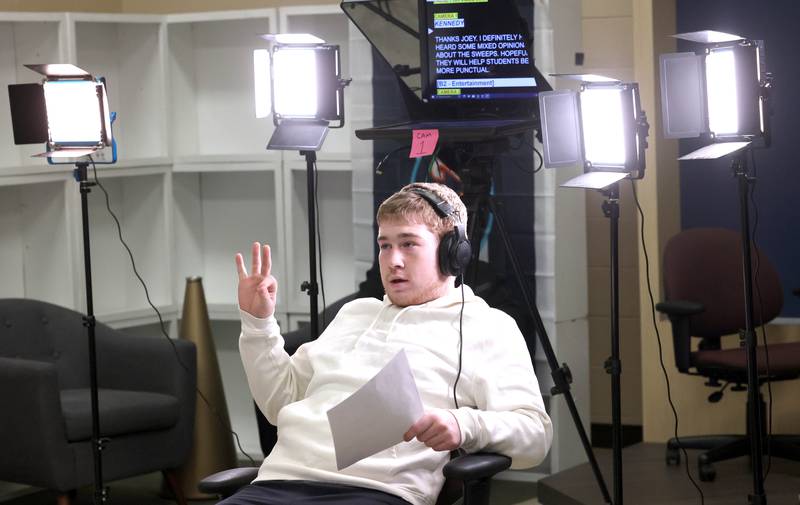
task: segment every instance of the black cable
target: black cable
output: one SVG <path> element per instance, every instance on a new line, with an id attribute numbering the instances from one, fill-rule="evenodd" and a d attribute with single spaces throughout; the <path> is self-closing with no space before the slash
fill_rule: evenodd
<path id="1" fill-rule="evenodd" d="M 315 205 L 315 219 L 317 224 L 316 228 L 317 240 L 318 262 L 319 276 L 320 291 L 322 299 L 322 312 L 321 325 L 319 329 L 320 333 L 324 330 L 326 323 L 325 318 L 326 300 L 324 284 L 322 246 L 319 214 L 318 183 L 318 176 L 319 172 L 315 161 L 313 164 L 315 181 L 314 193 Z"/>
<path id="2" fill-rule="evenodd" d="M 517 169 L 523 173 L 530 175 L 535 174 L 537 171 L 534 169 L 529 170 L 524 168 L 520 163 L 513 155 L 512 153 L 503 153 L 506 157 L 508 159 L 512 162 Z"/>
<path id="3" fill-rule="evenodd" d="M 388 152 L 381 160 L 376 167 L 375 172 L 376 175 L 383 175 L 383 172 L 381 171 L 381 167 L 387 160 L 390 156 L 399 151 L 405 149 L 410 149 L 411 145 L 404 145 L 396 148 Z"/>
<path id="4" fill-rule="evenodd" d="M 633 197 L 640 216 L 640 238 L 645 262 L 647 287 L 651 308 L 652 323 L 656 333 L 658 347 L 659 361 L 666 384 L 668 402 L 673 414 L 674 422 L 674 437 L 684 457 L 686 474 L 689 480 L 699 493 L 701 505 L 704 504 L 704 495 L 700 487 L 691 474 L 689 467 L 689 462 L 688 453 L 681 443 L 678 433 L 679 420 L 677 410 L 672 400 L 671 389 L 668 373 L 665 366 L 661 339 L 656 318 L 655 304 L 650 275 L 650 266 L 644 234 L 645 228 L 645 217 L 637 195 L 635 183 L 633 179 L 628 179 L 630 180 Z"/>
<path id="5" fill-rule="evenodd" d="M 521 138 L 520 139 L 520 143 L 516 147 L 512 146 L 511 151 L 519 150 L 524 145 L 529 147 L 534 155 L 534 158 L 538 157 L 539 161 L 538 165 L 535 169 L 528 170 L 522 167 L 518 161 L 513 157 L 513 153 L 507 152 L 503 153 L 503 155 L 507 156 L 521 172 L 528 174 L 535 174 L 542 170 L 544 164 L 542 155 L 532 144 Z"/>
<path id="6" fill-rule="evenodd" d="M 773 422 L 773 397 L 770 378 L 771 377 L 768 345 L 766 329 L 766 323 L 763 316 L 764 312 L 763 301 L 758 280 L 760 268 L 760 254 L 755 254 L 755 266 L 754 281 L 759 307 L 759 320 L 761 328 L 763 345 L 764 349 L 769 403 L 768 410 L 768 429 L 765 447 L 767 456 L 767 464 L 763 479 L 765 483 L 771 469 L 772 457 L 771 453 L 770 440 L 772 436 Z M 756 236 L 759 220 L 758 208 L 755 197 L 755 193 L 757 178 L 757 172 L 754 153 L 751 149 L 751 165 L 753 169 L 753 174 L 749 194 L 754 213 L 753 227 L 751 241 L 755 251 L 759 250 L 757 245 Z"/>
<path id="7" fill-rule="evenodd" d="M 94 173 L 94 183 L 103 191 L 105 198 L 106 208 L 116 224 L 119 239 L 128 254 L 134 274 L 142 286 L 148 303 L 155 312 L 159 322 L 161 332 L 171 346 L 177 361 L 187 374 L 191 375 L 190 369 L 181 359 L 178 353 L 177 348 L 165 329 L 164 321 L 160 312 L 156 307 L 151 300 L 147 286 L 137 269 L 131 249 L 125 241 L 122 235 L 121 225 L 117 217 L 111 208 L 109 194 L 98 178 L 96 166 L 93 159 L 90 155 L 89 157 Z M 233 430 L 231 426 L 226 425 L 220 413 L 211 404 L 205 395 L 201 392 L 199 388 L 195 387 L 196 392 L 218 419 L 219 423 L 234 436 L 237 445 L 239 449 L 249 460 L 253 466 L 258 466 L 253 459 L 242 447 L 237 433 Z"/>
<path id="8" fill-rule="evenodd" d="M 539 172 L 543 168 L 544 164 L 544 161 L 542 153 L 535 148 L 532 144 L 525 141 L 525 144 L 529 146 L 532 151 L 539 157 L 540 163 L 539 161 L 539 165 L 533 172 L 534 174 Z"/>
<path id="9" fill-rule="evenodd" d="M 456 391 L 457 385 L 459 381 L 462 369 L 463 332 L 463 315 L 465 303 L 465 297 L 464 278 L 463 273 L 460 275 L 461 279 L 461 290 L 462 300 L 459 318 L 459 342 L 458 365 L 457 375 L 453 387 L 453 393 L 455 408 L 459 408 Z"/>

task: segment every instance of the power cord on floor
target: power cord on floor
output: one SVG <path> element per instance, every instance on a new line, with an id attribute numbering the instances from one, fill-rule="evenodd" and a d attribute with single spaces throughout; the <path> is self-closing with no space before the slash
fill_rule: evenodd
<path id="1" fill-rule="evenodd" d="M 700 487 L 691 474 L 688 462 L 689 462 L 688 453 L 681 443 L 678 433 L 679 421 L 677 410 L 672 399 L 671 388 L 668 373 L 665 366 L 661 339 L 656 317 L 655 304 L 650 275 L 650 267 L 649 258 L 646 246 L 645 235 L 645 218 L 644 213 L 639 201 L 634 180 L 630 179 L 632 192 L 637 209 L 640 216 L 640 238 L 645 261 L 646 275 L 646 280 L 651 308 L 651 316 L 657 339 L 659 360 L 660 366 L 665 380 L 668 402 L 673 414 L 674 422 L 674 437 L 683 455 L 685 462 L 686 475 L 699 494 L 701 505 L 704 505 L 704 495 Z"/>
<path id="2" fill-rule="evenodd" d="M 92 165 L 95 184 L 103 191 L 105 198 L 106 208 L 116 224 L 119 239 L 128 254 L 134 274 L 142 286 L 148 303 L 155 312 L 159 322 L 161 332 L 171 346 L 177 361 L 187 374 L 191 374 L 189 367 L 182 361 L 178 353 L 177 348 L 165 329 L 164 321 L 160 312 L 156 307 L 151 300 L 147 286 L 137 269 L 131 249 L 125 241 L 122 235 L 121 225 L 117 217 L 111 208 L 109 194 L 98 178 L 96 166 L 93 158 L 89 155 L 89 159 Z M 195 387 L 197 394 L 214 414 L 222 427 L 234 436 L 239 451 L 246 456 L 253 466 L 258 466 L 253 458 L 242 448 L 238 434 L 230 426 L 226 424 L 218 410 L 212 405 L 200 389 Z"/>

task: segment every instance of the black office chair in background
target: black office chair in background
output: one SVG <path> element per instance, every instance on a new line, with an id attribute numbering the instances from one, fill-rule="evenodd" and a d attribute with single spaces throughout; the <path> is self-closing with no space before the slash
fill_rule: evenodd
<path id="1" fill-rule="evenodd" d="M 664 253 L 663 271 L 666 300 L 655 306 L 669 317 L 672 327 L 675 361 L 679 372 L 707 378 L 706 385 L 718 389 L 708 397 L 711 403 L 719 401 L 728 385 L 734 391 L 746 391 L 747 379 L 746 351 L 742 346 L 724 349 L 721 344 L 723 336 L 736 335 L 745 327 L 744 293 L 740 236 L 738 232 L 719 228 L 696 228 L 683 231 L 669 240 Z M 702 481 L 713 481 L 716 475 L 712 463 L 750 454 L 749 404 L 744 414 L 748 418 L 746 435 L 717 435 L 680 437 L 680 446 L 675 438 L 667 442 L 667 464 L 680 464 L 679 447 L 707 450 L 698 457 L 699 476 Z M 764 254 L 753 249 L 754 293 L 754 325 L 766 324 L 780 314 L 783 302 L 782 286 L 774 266 Z M 768 357 L 762 345 L 758 349 L 758 365 L 759 385 L 773 381 L 791 380 L 800 377 L 800 343 L 768 345 Z M 764 428 L 764 449 L 774 456 L 800 462 L 800 436 L 776 435 L 768 437 Z M 764 426 L 768 426 L 763 396 L 760 390 L 758 396 Z M 700 339 L 698 350 L 692 350 L 692 338 Z"/>

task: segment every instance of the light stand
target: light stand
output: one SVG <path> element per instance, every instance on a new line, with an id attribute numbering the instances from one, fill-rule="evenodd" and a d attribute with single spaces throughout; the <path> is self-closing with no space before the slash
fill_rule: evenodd
<path id="1" fill-rule="evenodd" d="M 303 281 L 300 287 L 309 296 L 310 322 L 310 332 L 311 338 L 316 338 L 319 334 L 318 286 L 317 279 L 317 257 L 316 186 L 316 151 L 320 149 L 327 133 L 328 127 L 327 123 L 322 121 L 291 121 L 287 120 L 277 126 L 268 144 L 267 149 L 283 150 L 298 149 L 301 155 L 305 158 L 306 164 L 308 241 L 309 247 L 309 280 Z"/>
<path id="2" fill-rule="evenodd" d="M 612 411 L 612 461 L 614 505 L 623 505 L 621 397 L 621 372 L 619 322 L 619 184 L 625 178 L 636 179 L 644 177 L 645 152 L 649 130 L 646 114 L 641 108 L 637 83 L 625 83 L 602 76 L 589 74 L 561 75 L 581 82 L 578 93 L 568 90 L 540 93 L 539 100 L 542 115 L 544 163 L 551 167 L 583 165 L 584 173 L 566 182 L 561 186 L 600 190 L 605 197 L 602 208 L 605 217 L 610 218 L 610 322 L 611 356 L 605 361 L 604 368 L 611 375 Z"/>
<path id="3" fill-rule="evenodd" d="M 748 39 L 739 35 L 709 30 L 674 35 L 699 46 L 698 51 L 666 54 L 660 56 L 663 131 L 667 138 L 703 137 L 715 142 L 678 159 L 714 159 L 735 153 L 732 163 L 732 170 L 738 181 L 745 312 L 745 327 L 741 338 L 746 350 L 748 401 L 747 433 L 750 444 L 750 459 L 753 476 L 753 494 L 748 496 L 750 505 L 766 505 L 763 470 L 764 409 L 759 387 L 756 339 L 753 316 L 753 280 L 748 196 L 751 177 L 748 173 L 746 157 L 754 139 L 763 139 L 763 146 L 769 146 L 771 137 L 769 125 L 769 97 L 773 78 L 764 65 L 764 41 Z M 706 453 L 700 460 L 701 467 L 710 459 Z"/>
<path id="4" fill-rule="evenodd" d="M 108 495 L 102 476 L 102 452 L 108 439 L 100 437 L 96 348 L 95 328 L 96 324 L 93 308 L 93 301 L 91 267 L 89 227 L 88 206 L 87 196 L 94 183 L 87 180 L 87 171 L 89 163 L 85 161 L 75 162 L 74 176 L 79 185 L 81 201 L 86 300 L 87 314 L 83 319 L 87 330 L 89 347 L 90 387 L 92 423 L 92 450 L 94 466 L 94 503 L 105 503 Z"/>
<path id="5" fill-rule="evenodd" d="M 309 281 L 304 281 L 301 285 L 301 290 L 308 293 L 310 305 L 310 335 L 315 339 L 319 334 L 318 288 L 317 279 L 317 267 L 316 210 L 316 176 L 315 172 L 316 152 L 308 150 L 299 152 L 305 157 L 306 163 L 307 193 L 308 225 L 309 261 Z"/>
<path id="6" fill-rule="evenodd" d="M 748 386 L 748 429 L 750 441 L 751 457 L 751 464 L 753 476 L 753 494 L 748 496 L 748 504 L 753 505 L 763 505 L 767 504 L 764 486 L 763 463 L 763 442 L 762 438 L 763 424 L 758 374 L 757 355 L 757 343 L 754 324 L 751 246 L 751 241 L 749 221 L 749 206 L 748 199 L 750 179 L 746 162 L 747 149 L 739 153 L 733 160 L 732 167 L 738 182 L 740 206 L 740 220 L 744 286 L 745 318 L 744 343 L 746 350 Z"/>
<path id="7" fill-rule="evenodd" d="M 309 297 L 310 334 L 312 339 L 319 335 L 319 320 L 317 270 L 316 173 L 316 151 L 320 150 L 329 129 L 344 127 L 344 88 L 351 80 L 341 78 L 341 63 L 338 45 L 325 44 L 323 40 L 309 34 L 268 34 L 261 37 L 273 43 L 270 51 L 254 50 L 254 60 L 257 118 L 266 115 L 267 90 L 275 129 L 267 145 L 267 150 L 299 150 L 306 162 L 309 258 L 309 280 L 303 281 L 300 287 Z M 269 69 L 269 90 L 266 89 L 266 73 Z"/>
<path id="8" fill-rule="evenodd" d="M 614 504 L 619 505 L 623 504 L 622 461 L 621 396 L 621 368 L 619 332 L 619 184 L 618 181 L 602 191 L 606 198 L 602 205 L 603 214 L 610 219 L 610 274 L 611 310 L 610 319 L 611 357 L 606 360 L 604 368 L 607 373 L 611 375 L 612 413 L 612 465 L 614 497 Z"/>
<path id="9" fill-rule="evenodd" d="M 479 216 L 492 214 L 501 238 L 505 252 L 511 264 L 514 276 L 522 294 L 524 304 L 529 316 L 534 322 L 539 341 L 545 354 L 554 384 L 550 391 L 553 396 L 562 394 L 603 498 L 604 503 L 611 504 L 611 497 L 596 459 L 588 436 L 585 430 L 571 391 L 572 376 L 567 363 L 559 364 L 546 330 L 543 320 L 524 280 L 524 275 L 506 229 L 503 219 L 491 194 L 487 175 L 461 174 L 465 185 L 464 197 L 471 216 L 468 221 L 473 223 L 469 235 L 474 237 Z M 476 157 L 474 161 L 478 164 L 482 161 Z M 471 184 L 477 179 L 479 184 Z M 493 160 L 489 159 L 487 163 L 491 164 Z"/>
<path id="10" fill-rule="evenodd" d="M 49 164 L 72 163 L 58 160 L 69 159 L 80 159 L 101 149 L 111 147 L 112 159 L 102 163 L 115 163 L 117 159 L 116 143 L 112 135 L 111 125 L 116 115 L 109 110 L 104 77 L 97 78 L 80 68 L 70 64 L 32 64 L 24 66 L 44 76 L 44 82 L 8 85 L 15 144 L 45 143 L 48 151 L 34 156 L 46 157 Z M 102 452 L 108 440 L 100 435 L 96 346 L 95 330 L 96 326 L 93 305 L 88 209 L 87 195 L 94 183 L 87 181 L 88 161 L 75 161 L 74 177 L 79 184 L 81 203 L 87 315 L 82 318 L 87 330 L 89 350 L 91 419 L 92 427 L 91 441 L 94 470 L 94 503 L 101 504 L 106 502 L 108 494 L 103 482 L 102 471 Z"/>

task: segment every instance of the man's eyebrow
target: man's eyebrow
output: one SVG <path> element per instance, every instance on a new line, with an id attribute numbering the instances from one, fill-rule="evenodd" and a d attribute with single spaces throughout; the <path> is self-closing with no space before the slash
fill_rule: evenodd
<path id="1" fill-rule="evenodd" d="M 417 238 L 417 239 L 421 238 L 421 235 L 411 232 L 403 232 L 405 233 L 400 233 L 397 237 L 402 239 L 403 238 Z M 381 235 L 377 237 L 377 241 L 387 240 L 389 239 L 386 235 Z"/>

